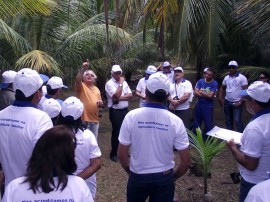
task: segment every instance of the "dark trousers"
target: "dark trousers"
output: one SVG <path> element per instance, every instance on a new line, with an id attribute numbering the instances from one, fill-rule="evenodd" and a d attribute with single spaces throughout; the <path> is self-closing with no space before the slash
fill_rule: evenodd
<path id="1" fill-rule="evenodd" d="M 121 126 L 125 116 L 128 112 L 128 108 L 122 109 L 116 109 L 110 108 L 109 111 L 109 117 L 110 121 L 112 124 L 111 144 L 111 148 L 112 148 L 110 155 L 111 157 L 117 155 L 117 151 L 119 142 L 118 139 Z"/>
<path id="2" fill-rule="evenodd" d="M 149 197 L 149 202 L 172 202 L 173 200 L 175 187 L 174 182 L 173 171 L 172 169 L 170 170 L 165 172 L 148 174 L 136 174 L 131 172 L 131 173 L 128 180 L 127 189 L 127 202 L 145 202 L 148 197 Z"/>
<path id="3" fill-rule="evenodd" d="M 189 129 L 190 125 L 190 109 L 186 109 L 184 110 L 171 110 L 172 114 L 173 113 L 180 118 L 183 122 L 185 126 L 185 127 Z"/>
<path id="4" fill-rule="evenodd" d="M 244 125 L 242 121 L 242 105 L 238 106 L 240 107 L 235 107 L 233 106 L 233 102 L 231 102 L 225 99 L 224 106 L 225 119 L 226 123 L 226 128 L 230 130 L 233 130 L 234 121 L 235 121 L 236 129 L 236 131 L 242 133 L 244 129 Z"/>
<path id="5" fill-rule="evenodd" d="M 239 202 L 244 202 L 251 188 L 257 184 L 250 183 L 244 180 L 242 176 L 241 180 L 240 187 Z"/>

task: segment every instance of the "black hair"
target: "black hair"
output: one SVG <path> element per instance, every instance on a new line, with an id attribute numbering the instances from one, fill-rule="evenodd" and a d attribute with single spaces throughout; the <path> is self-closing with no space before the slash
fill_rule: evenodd
<path id="1" fill-rule="evenodd" d="M 148 97 L 150 101 L 158 102 L 161 103 L 165 103 L 169 95 L 170 94 L 166 94 L 166 91 L 162 89 L 160 89 L 156 91 L 155 92 L 154 94 L 152 93 L 146 88 L 146 92 L 145 92 L 147 97 Z"/>
<path id="2" fill-rule="evenodd" d="M 27 181 L 30 185 L 30 189 L 35 193 L 41 191 L 45 193 L 48 193 L 56 189 L 64 190 L 67 185 L 68 181 L 68 176 L 76 171 L 77 167 L 75 160 L 75 155 L 76 141 L 75 136 L 72 130 L 65 126 L 61 125 L 52 128 L 46 131 L 40 138 L 37 142 L 34 148 L 30 159 L 28 163 L 25 184 Z M 54 181 L 54 177 L 59 178 L 56 185 Z"/>
<path id="3" fill-rule="evenodd" d="M 265 109 L 270 107 L 270 100 L 267 100 L 269 101 L 265 103 L 263 102 L 258 101 L 254 99 L 255 101 L 261 108 Z"/>
<path id="4" fill-rule="evenodd" d="M 30 102 L 31 102 L 36 92 L 31 95 L 28 97 L 26 97 L 22 91 L 18 89 L 16 89 L 15 94 L 15 100 L 19 101 Z M 37 90 L 42 90 L 42 87 L 41 87 Z"/>
<path id="5" fill-rule="evenodd" d="M 213 73 L 213 76 L 215 74 L 215 70 L 213 68 L 209 67 L 208 66 L 206 71 L 209 71 Z"/>
<path id="6" fill-rule="evenodd" d="M 56 94 L 59 90 L 61 88 L 54 89 L 53 90 L 49 84 L 46 85 L 47 89 L 47 94 L 52 96 Z"/>
<path id="7" fill-rule="evenodd" d="M 77 133 L 79 129 L 84 130 L 86 128 L 84 124 L 82 122 L 81 118 L 76 119 L 78 120 L 73 120 L 75 119 L 71 116 L 69 116 L 63 117 L 63 116 L 60 111 L 60 113 L 57 121 L 57 125 L 63 124 L 64 125 L 65 125 L 74 131 L 75 131 L 75 135 Z"/>
<path id="8" fill-rule="evenodd" d="M 259 73 L 259 75 L 263 74 L 267 79 L 268 81 L 269 79 L 269 73 L 265 71 L 263 71 Z"/>

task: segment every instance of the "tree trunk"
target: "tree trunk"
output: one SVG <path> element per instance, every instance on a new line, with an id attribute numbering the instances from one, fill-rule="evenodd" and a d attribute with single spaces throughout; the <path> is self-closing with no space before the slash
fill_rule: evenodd
<path id="1" fill-rule="evenodd" d="M 208 186 L 207 182 L 207 178 L 208 176 L 204 174 L 204 178 L 203 176 L 204 180 L 204 194 L 207 194 L 208 192 L 208 187 L 206 186 Z"/>

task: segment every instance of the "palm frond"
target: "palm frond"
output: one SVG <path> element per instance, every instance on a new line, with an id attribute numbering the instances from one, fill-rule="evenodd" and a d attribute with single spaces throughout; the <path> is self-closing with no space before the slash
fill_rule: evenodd
<path id="1" fill-rule="evenodd" d="M 0 1 L 0 18 L 5 19 L 14 16 L 19 13 L 27 15 L 32 15 L 37 14 L 39 13 L 47 16 L 51 14 L 51 9 L 56 6 L 57 6 L 56 2 L 52 0 L 12 0 L 6 1 L 2 0 L 4 1 Z"/>
<path id="2" fill-rule="evenodd" d="M 34 69 L 41 73 L 45 73 L 54 74 L 59 76 L 63 76 L 63 74 L 57 62 L 50 56 L 46 53 L 38 50 L 34 50 L 24 55 L 20 58 L 18 60 L 15 65 L 15 67 L 16 69 L 27 68 L 25 67 L 29 68 Z"/>
<path id="3" fill-rule="evenodd" d="M 23 54 L 31 50 L 31 47 L 28 41 L 26 40 L 18 33 L 10 27 L 1 19 L 0 20 L 0 39 L 5 40 L 7 41 L 14 50 L 17 55 Z"/>
<path id="4" fill-rule="evenodd" d="M 0 67 L 1 73 L 4 71 L 8 70 L 12 70 L 11 66 L 10 65 L 5 59 L 6 58 L 3 58 L 0 54 Z"/>
<path id="5" fill-rule="evenodd" d="M 187 130 L 190 138 L 190 142 L 192 147 L 197 151 L 201 160 L 201 162 L 204 168 L 203 172 L 204 176 L 207 176 L 210 170 L 210 164 L 213 158 L 223 150 L 225 146 L 225 142 L 223 141 L 221 142 L 216 138 L 209 136 L 207 138 L 205 142 L 203 139 L 202 134 L 200 129 L 198 127 L 196 130 L 196 134 L 195 134 L 191 131 Z"/>
<path id="6" fill-rule="evenodd" d="M 249 0 L 239 4 L 234 13 L 237 20 L 239 24 L 239 28 L 243 28 L 249 33 L 253 36 L 253 38 L 257 40 L 261 40 L 263 38 L 269 38 L 270 24 L 269 12 L 270 6 L 270 2 L 267 0 Z"/>

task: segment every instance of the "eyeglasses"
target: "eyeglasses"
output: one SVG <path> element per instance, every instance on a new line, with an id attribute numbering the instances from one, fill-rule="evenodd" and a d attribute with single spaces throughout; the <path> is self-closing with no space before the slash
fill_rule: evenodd
<path id="1" fill-rule="evenodd" d="M 86 73 L 85 76 L 88 76 L 95 77 L 95 75 L 90 73 Z"/>
<path id="2" fill-rule="evenodd" d="M 259 79 L 265 79 L 267 77 L 259 77 Z"/>

